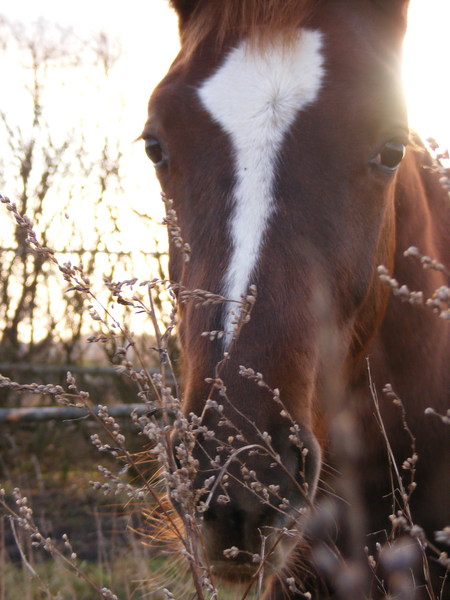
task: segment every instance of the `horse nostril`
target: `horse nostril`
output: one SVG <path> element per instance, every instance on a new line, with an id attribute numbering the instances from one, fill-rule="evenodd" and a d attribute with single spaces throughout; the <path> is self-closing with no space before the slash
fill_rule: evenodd
<path id="1" fill-rule="evenodd" d="M 209 524 L 218 523 L 220 527 L 226 528 L 228 527 L 232 530 L 236 531 L 241 530 L 246 521 L 245 511 L 239 509 L 236 503 L 231 503 L 231 505 L 224 506 L 217 503 L 218 502 L 213 502 L 203 514 L 204 523 Z"/>
<path id="2" fill-rule="evenodd" d="M 216 512 L 214 508 L 210 506 L 203 514 L 203 519 L 205 523 L 209 523 L 217 521 L 217 516 Z"/>
<path id="3" fill-rule="evenodd" d="M 215 558 L 223 558 L 222 552 L 232 547 L 237 547 L 240 553 L 230 558 L 240 563 L 247 562 L 252 555 L 260 550 L 262 537 L 268 535 L 273 528 L 276 514 L 272 508 L 261 504 L 253 497 L 247 497 L 247 492 L 241 489 L 239 494 L 226 505 L 221 505 L 214 501 L 203 514 L 203 522 L 205 538 L 215 542 L 210 546 L 214 547 Z"/>

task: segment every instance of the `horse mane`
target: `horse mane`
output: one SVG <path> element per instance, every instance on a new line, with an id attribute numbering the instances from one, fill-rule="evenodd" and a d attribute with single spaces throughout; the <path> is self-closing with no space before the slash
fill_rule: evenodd
<path id="1" fill-rule="evenodd" d="M 218 47 L 223 46 L 225 40 L 231 36 L 240 38 L 244 37 L 251 42 L 255 42 L 259 45 L 265 45 L 275 38 L 282 36 L 288 41 L 298 34 L 298 29 L 306 23 L 314 7 L 318 4 L 316 0 L 198 0 L 193 3 L 192 11 L 187 19 L 180 21 L 180 35 L 182 45 L 189 53 L 199 46 L 206 38 L 212 36 Z M 177 4 L 172 0 L 172 5 Z"/>

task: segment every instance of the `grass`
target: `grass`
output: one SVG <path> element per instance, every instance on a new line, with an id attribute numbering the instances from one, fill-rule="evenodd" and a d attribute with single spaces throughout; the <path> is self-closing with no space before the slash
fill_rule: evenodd
<path id="1" fill-rule="evenodd" d="M 155 584 L 150 582 L 153 572 L 158 572 L 164 559 L 143 543 L 143 538 L 134 530 L 145 528 L 144 519 L 127 504 L 128 499 L 124 494 L 113 499 L 95 491 L 89 482 L 99 478 L 98 462 L 113 468 L 116 462 L 109 456 L 100 456 L 88 439 L 96 427 L 90 420 L 77 423 L 0 425 L 0 482 L 10 499 L 14 488 L 20 486 L 23 494 L 27 496 L 40 529 L 62 545 L 62 534 L 68 534 L 74 551 L 78 554 L 80 569 L 100 587 L 112 588 L 121 600 L 147 598 L 159 600 L 160 595 L 150 593 Z M 8 519 L 0 507 L 0 600 L 37 600 L 41 598 L 90 599 L 97 596 L 83 579 L 69 574 L 66 567 L 58 557 L 50 558 L 47 553 L 32 548 L 30 539 L 21 528 L 16 528 L 16 534 L 25 559 L 38 575 L 34 576 L 22 559 Z M 124 425 L 130 446 L 136 451 L 142 448 L 142 442 L 131 428 Z"/>
<path id="2" fill-rule="evenodd" d="M 1 569 L 0 600 L 6 600 L 81 600 L 91 600 L 98 597 L 84 580 L 75 576 L 68 575 L 66 567 L 57 559 L 46 559 L 32 566 L 38 576 L 33 575 L 27 568 L 22 565 L 8 561 L 3 564 Z M 116 595 L 122 600 L 162 600 L 164 597 L 161 591 L 154 591 L 155 584 L 153 574 L 157 574 L 164 570 L 167 558 L 158 557 L 148 558 L 143 550 L 142 545 L 137 542 L 132 546 L 127 548 L 123 554 L 107 564 L 100 562 L 80 561 L 80 569 L 101 588 L 106 587 L 113 590 Z"/>

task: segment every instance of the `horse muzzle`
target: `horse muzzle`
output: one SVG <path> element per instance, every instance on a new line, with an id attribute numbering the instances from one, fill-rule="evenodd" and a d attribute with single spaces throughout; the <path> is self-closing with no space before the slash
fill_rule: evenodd
<path id="1" fill-rule="evenodd" d="M 258 576 L 261 572 L 266 576 L 277 572 L 285 565 L 292 550 L 301 538 L 304 520 L 313 502 L 321 463 L 321 452 L 315 437 L 307 429 L 302 429 L 302 441 L 297 446 L 283 430 L 273 434 L 270 449 L 259 442 L 229 449 L 229 458 L 223 460 L 222 468 L 212 469 L 204 457 L 216 456 L 217 442 L 209 442 L 194 450 L 199 464 L 198 474 L 193 487 L 199 491 L 209 487 L 200 500 L 197 522 L 203 539 L 203 547 L 209 562 L 218 576 L 229 581 L 242 581 Z"/>

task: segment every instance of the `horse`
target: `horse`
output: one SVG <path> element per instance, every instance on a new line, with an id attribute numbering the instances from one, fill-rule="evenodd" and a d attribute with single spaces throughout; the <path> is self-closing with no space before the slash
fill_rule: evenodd
<path id="1" fill-rule="evenodd" d="M 180 304 L 178 331 L 182 355 L 183 413 L 202 422 L 192 453 L 197 467 L 193 487 L 201 492 L 197 517 L 206 557 L 216 578 L 247 583 L 261 579 L 266 599 L 318 597 L 386 597 L 389 575 L 373 574 L 369 588 L 342 589 L 343 555 L 350 564 L 366 560 L 363 550 L 391 540 L 391 533 L 400 530 L 423 549 L 448 522 L 448 437 L 444 424 L 450 386 L 450 338 L 446 322 L 435 313 L 445 306 L 435 294 L 448 286 L 450 227 L 448 202 L 428 151 L 409 126 L 401 79 L 402 43 L 407 24 L 408 0 L 171 0 L 179 20 L 181 48 L 167 74 L 151 95 L 143 137 L 147 154 L 155 168 L 173 220 L 169 245 L 169 272 L 180 296 L 193 289 L 191 300 Z M 421 582 L 408 579 L 412 598 L 426 597 Z M 402 463 L 408 478 L 402 487 L 393 465 Z M 407 249 L 431 268 L 423 269 Z"/>

